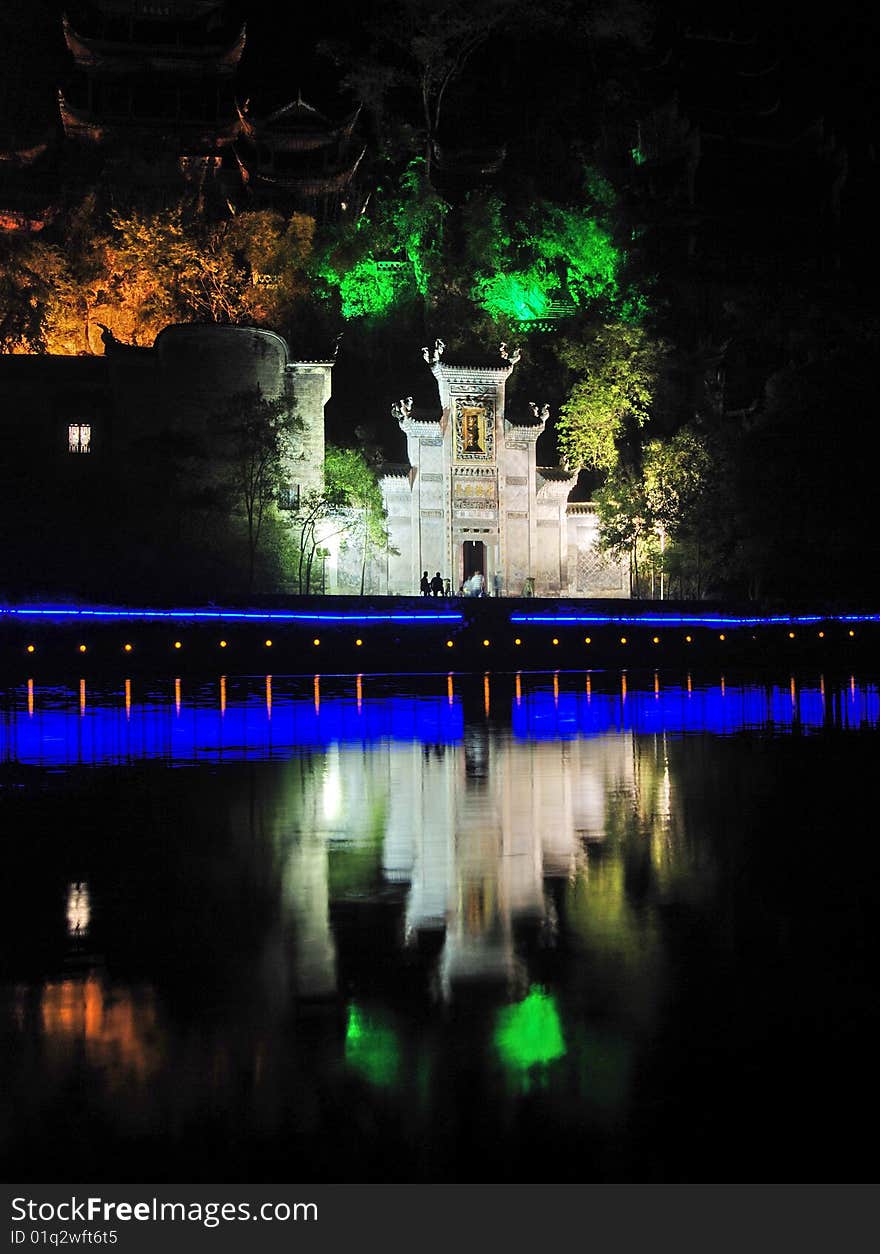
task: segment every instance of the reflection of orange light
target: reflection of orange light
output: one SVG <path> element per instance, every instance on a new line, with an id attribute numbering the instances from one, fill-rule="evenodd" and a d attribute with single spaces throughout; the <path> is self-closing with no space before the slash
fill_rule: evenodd
<path id="1" fill-rule="evenodd" d="M 266 701 L 267 717 L 271 720 L 272 712 L 272 675 L 266 675 Z"/>
<path id="2" fill-rule="evenodd" d="M 316 674 L 314 677 L 314 682 L 313 686 L 314 690 L 314 707 L 316 714 L 320 712 L 320 676 Z"/>
<path id="3" fill-rule="evenodd" d="M 586 677 L 586 694 L 589 703 L 591 700 L 591 676 L 588 674 Z"/>
<path id="4" fill-rule="evenodd" d="M 27 684 L 27 704 L 28 716 L 32 717 L 34 713 L 34 683 L 33 679 L 28 679 Z"/>
<path id="5" fill-rule="evenodd" d="M 224 675 L 220 677 L 220 709 L 221 715 L 225 714 L 227 700 L 226 685 L 226 676 Z"/>
<path id="6" fill-rule="evenodd" d="M 627 682 L 626 675 L 622 673 L 621 680 L 621 699 L 625 702 L 627 695 Z"/>
<path id="7" fill-rule="evenodd" d="M 490 713 L 490 682 L 487 674 L 484 678 L 484 710 L 487 717 Z"/>
<path id="8" fill-rule="evenodd" d="M 559 695 L 559 686 L 558 671 L 555 671 L 553 677 L 553 688 L 554 706 L 558 707 Z"/>
<path id="9" fill-rule="evenodd" d="M 47 984 L 42 991 L 41 1006 L 42 1030 L 49 1043 L 59 1045 L 63 1062 L 70 1065 L 72 1058 L 70 1043 L 76 1041 L 83 1042 L 87 1063 L 100 1068 L 110 1086 L 122 1088 L 130 1084 L 132 1076 L 143 1083 L 158 1069 L 159 1059 L 156 1043 L 157 1026 L 155 1005 L 151 991 L 147 992 L 139 1003 L 127 989 L 105 990 L 102 981 L 94 975 L 82 980 L 68 980 Z"/>
<path id="10" fill-rule="evenodd" d="M 448 704 L 451 706 L 454 700 L 453 681 L 452 673 L 447 676 L 447 694 Z"/>
<path id="11" fill-rule="evenodd" d="M 690 674 L 687 675 L 687 691 L 689 696 L 693 695 L 692 694 L 692 678 Z"/>
<path id="12" fill-rule="evenodd" d="M 85 679 L 81 679 L 79 689 L 79 702 L 80 714 L 84 716 L 86 709 L 86 684 Z"/>
<path id="13" fill-rule="evenodd" d="M 174 688 L 175 712 L 179 717 L 181 705 L 181 681 L 179 677 L 174 680 Z"/>
<path id="14" fill-rule="evenodd" d="M 363 697 L 362 690 L 362 677 L 359 673 L 356 677 L 356 697 L 358 714 L 362 711 L 362 701 Z"/>
<path id="15" fill-rule="evenodd" d="M 515 678 L 515 689 L 516 705 L 521 705 L 522 696 L 521 681 L 521 677 L 518 672 Z"/>
<path id="16" fill-rule="evenodd" d="M 129 719 L 131 710 L 131 680 L 126 678 L 124 685 L 124 695 L 126 718 Z"/>

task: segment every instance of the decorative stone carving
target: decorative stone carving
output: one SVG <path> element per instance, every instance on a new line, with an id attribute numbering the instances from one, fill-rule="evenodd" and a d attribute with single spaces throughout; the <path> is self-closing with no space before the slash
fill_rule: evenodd
<path id="1" fill-rule="evenodd" d="M 401 424 L 410 417 L 413 406 L 413 397 L 410 396 L 394 402 L 391 407 L 391 415 Z"/>
<path id="2" fill-rule="evenodd" d="M 577 554 L 576 589 L 578 593 L 586 594 L 617 590 L 620 583 L 620 566 L 599 549 L 592 547 L 588 549 L 580 549 Z"/>
<path id="3" fill-rule="evenodd" d="M 518 346 L 510 350 L 505 342 L 502 342 L 500 346 L 500 354 L 503 360 L 509 363 L 512 369 L 521 358 L 521 351 Z"/>
<path id="4" fill-rule="evenodd" d="M 432 366 L 439 364 L 446 346 L 441 338 L 435 339 L 433 350 L 426 346 L 422 347 L 422 352 L 425 362 Z"/>

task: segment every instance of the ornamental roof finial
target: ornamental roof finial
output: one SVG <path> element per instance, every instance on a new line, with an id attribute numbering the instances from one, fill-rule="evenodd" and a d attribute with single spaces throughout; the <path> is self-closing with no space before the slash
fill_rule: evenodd
<path id="1" fill-rule="evenodd" d="M 507 361 L 512 368 L 521 359 L 521 351 L 518 346 L 509 351 L 506 342 L 502 342 L 500 346 L 500 354 L 503 360 Z"/>
<path id="2" fill-rule="evenodd" d="M 393 402 L 391 408 L 391 415 L 401 424 L 410 417 L 413 405 L 413 397 L 410 396 Z"/>
<path id="3" fill-rule="evenodd" d="M 435 339 L 433 351 L 427 346 L 422 347 L 422 352 L 425 362 L 430 365 L 437 365 L 440 361 L 446 346 L 441 338 Z"/>

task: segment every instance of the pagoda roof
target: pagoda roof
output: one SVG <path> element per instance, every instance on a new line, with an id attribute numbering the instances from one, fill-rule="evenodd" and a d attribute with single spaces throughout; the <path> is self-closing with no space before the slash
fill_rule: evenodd
<path id="1" fill-rule="evenodd" d="M 162 17 L 175 21 L 206 17 L 216 12 L 221 14 L 225 8 L 225 0 L 164 0 L 161 7 L 168 12 L 163 14 L 144 12 L 143 0 L 91 0 L 91 5 L 101 13 L 108 16 L 138 16 L 149 17 L 155 20 Z"/>
<path id="2" fill-rule="evenodd" d="M 360 113 L 360 106 L 349 116 L 338 123 L 333 122 L 318 110 L 303 100 L 301 94 L 296 99 L 264 116 L 253 114 L 247 101 L 242 105 L 237 105 L 243 133 L 252 140 L 261 142 L 278 151 L 311 151 L 337 144 L 342 144 L 349 140 Z"/>
<path id="3" fill-rule="evenodd" d="M 162 135 L 173 136 L 183 156 L 194 151 L 210 153 L 216 152 L 231 144 L 238 132 L 239 125 L 238 118 L 234 116 L 227 122 L 213 124 L 201 122 L 189 123 L 156 118 L 108 119 L 76 107 L 69 102 L 60 89 L 58 93 L 59 108 L 66 137 L 86 143 L 99 144 L 121 141 L 128 143 L 140 137 L 149 139 Z"/>
<path id="4" fill-rule="evenodd" d="M 83 69 L 125 74 L 149 71 L 160 73 L 203 73 L 210 69 L 219 75 L 232 75 L 240 60 L 246 43 L 246 29 L 243 24 L 230 38 L 223 42 L 196 44 L 182 44 L 172 41 L 153 44 L 100 38 L 81 33 L 74 28 L 68 16 L 63 14 L 63 26 L 65 41 L 78 67 Z"/>
<path id="5" fill-rule="evenodd" d="M 299 174 L 266 174 L 255 168 L 251 169 L 241 155 L 235 152 L 244 184 L 254 190 L 265 190 L 276 193 L 304 197 L 319 197 L 334 194 L 345 190 L 351 182 L 366 151 L 365 146 L 353 161 L 342 169 L 328 172 L 303 172 Z"/>

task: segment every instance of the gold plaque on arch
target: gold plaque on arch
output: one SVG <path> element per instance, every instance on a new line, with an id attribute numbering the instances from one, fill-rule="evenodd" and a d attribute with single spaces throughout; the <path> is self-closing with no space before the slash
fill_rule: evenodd
<path id="1" fill-rule="evenodd" d="M 492 410 L 489 404 L 483 401 L 458 400 L 456 404 L 454 429 L 455 451 L 455 460 L 469 462 L 485 462 L 494 460 L 494 426 Z"/>

